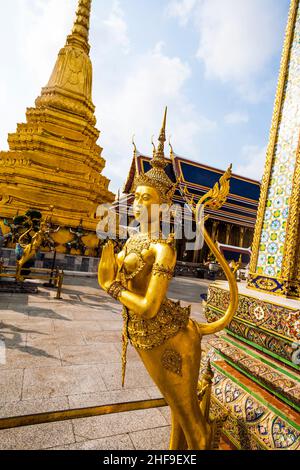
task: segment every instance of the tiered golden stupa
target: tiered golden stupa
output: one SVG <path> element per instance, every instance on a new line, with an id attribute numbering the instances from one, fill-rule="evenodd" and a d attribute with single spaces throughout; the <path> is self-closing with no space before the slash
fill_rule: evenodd
<path id="1" fill-rule="evenodd" d="M 9 151 L 0 152 L 0 219 L 4 217 L 11 218 L 31 208 L 39 209 L 44 216 L 49 215 L 53 205 L 52 222 L 63 228 L 54 236 L 58 243 L 68 242 L 72 237 L 68 228 L 81 225 L 86 231 L 90 231 L 90 244 L 96 244 L 96 209 L 99 204 L 114 201 L 114 195 L 108 190 L 109 180 L 101 174 L 106 162 L 101 156 L 102 148 L 97 143 L 100 132 L 96 129 L 95 107 L 92 101 L 92 65 L 89 55 L 89 26 L 92 0 L 79 0 L 75 21 L 72 32 L 67 38 L 66 44 L 59 53 L 53 72 L 47 85 L 36 100 L 34 108 L 27 109 L 25 124 L 18 124 L 16 132 L 8 135 Z"/>

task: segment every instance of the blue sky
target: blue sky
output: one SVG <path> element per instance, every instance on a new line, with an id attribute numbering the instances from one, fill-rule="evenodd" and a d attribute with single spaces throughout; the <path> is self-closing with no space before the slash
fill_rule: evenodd
<path id="1" fill-rule="evenodd" d="M 134 133 L 137 146 L 142 153 L 151 154 L 151 135 L 157 137 L 165 104 L 169 107 L 168 130 L 175 152 L 182 156 L 224 169 L 232 162 L 234 172 L 256 179 L 261 179 L 271 120 L 285 29 L 290 0 L 93 0 L 90 41 L 94 73 L 93 99 L 96 106 L 97 126 L 101 130 L 100 143 L 106 163 L 104 174 L 111 179 L 111 189 L 115 191 L 123 185 L 132 157 L 131 139 Z M 46 85 L 58 53 L 71 29 L 78 0 L 0 0 L 1 11 L 4 19 L 0 32 L 0 45 L 2 61 L 0 80 L 0 149 L 7 149 L 7 133 L 15 130 L 17 122 L 24 122 L 26 107 L 32 106 L 42 87 Z"/>

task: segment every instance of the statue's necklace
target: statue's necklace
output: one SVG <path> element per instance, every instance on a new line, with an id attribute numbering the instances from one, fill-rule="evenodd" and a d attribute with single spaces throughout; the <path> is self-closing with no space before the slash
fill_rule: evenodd
<path id="1" fill-rule="evenodd" d="M 125 270 L 124 261 L 120 269 L 123 279 L 127 281 L 133 278 L 144 269 L 146 263 L 143 258 L 142 253 L 145 250 L 149 250 L 151 243 L 156 243 L 161 239 L 157 238 L 152 238 L 147 234 L 137 234 L 129 239 L 126 244 L 124 248 L 125 253 L 124 260 L 125 260 L 127 256 L 131 254 L 135 254 L 137 258 L 137 265 L 136 269 L 132 272 L 128 273 Z"/>

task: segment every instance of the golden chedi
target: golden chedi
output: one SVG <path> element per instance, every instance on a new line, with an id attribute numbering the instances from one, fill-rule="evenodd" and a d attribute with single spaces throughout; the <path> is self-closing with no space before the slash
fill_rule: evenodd
<path id="1" fill-rule="evenodd" d="M 89 55 L 89 27 L 91 8 L 91 0 L 79 0 L 78 8 L 72 32 L 67 38 L 66 44 L 60 51 L 53 72 L 47 85 L 36 100 L 34 108 L 27 109 L 25 124 L 19 124 L 16 132 L 8 135 L 9 151 L 0 153 L 0 217 L 12 218 L 18 213 L 24 212 L 30 208 L 40 210 L 46 216 L 52 213 L 52 223 L 63 227 L 54 236 L 57 242 L 62 244 L 73 240 L 69 228 L 81 225 L 86 232 L 85 241 L 89 247 L 97 246 L 98 241 L 95 234 L 96 226 L 96 209 L 99 204 L 113 201 L 114 195 L 108 190 L 109 180 L 101 174 L 106 162 L 102 157 L 102 149 L 97 143 L 99 132 L 96 128 L 95 108 L 92 101 L 92 65 Z M 50 206 L 54 206 L 53 213 Z"/>
<path id="2" fill-rule="evenodd" d="M 166 297 L 168 288 L 176 263 L 176 254 L 173 235 L 165 236 L 160 232 L 161 212 L 154 209 L 163 204 L 166 211 L 171 204 L 175 187 L 164 171 L 166 163 L 164 155 L 165 129 L 166 115 L 165 116 L 158 147 L 151 162 L 152 169 L 135 180 L 135 198 L 133 206 L 134 216 L 140 224 L 140 231 L 128 239 L 121 252 L 115 255 L 112 240 L 103 247 L 98 273 L 99 285 L 123 305 L 124 328 L 123 333 L 123 384 L 125 375 L 126 353 L 128 341 L 134 346 L 151 377 L 158 387 L 171 409 L 172 415 L 172 427 L 170 443 L 170 449 L 208 449 L 215 446 L 216 424 L 210 422 L 208 412 L 210 396 L 209 379 L 202 380 L 198 388 L 198 382 L 201 354 L 201 339 L 203 335 L 211 334 L 224 328 L 231 320 L 236 310 L 238 297 L 236 280 L 228 265 L 204 228 L 204 238 L 224 270 L 230 285 L 231 302 L 223 318 L 210 324 L 200 324 L 190 318 L 190 307 L 184 307 Z M 214 204 L 221 205 L 229 191 L 230 169 L 213 189 L 200 200 L 195 209 L 196 221 L 200 225 L 198 204 Z"/>

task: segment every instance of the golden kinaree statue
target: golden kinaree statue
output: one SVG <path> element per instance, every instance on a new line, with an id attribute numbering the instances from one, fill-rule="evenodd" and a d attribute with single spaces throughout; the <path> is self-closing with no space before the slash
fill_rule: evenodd
<path id="1" fill-rule="evenodd" d="M 32 226 L 25 232 L 21 236 L 19 240 L 19 244 L 23 250 L 22 256 L 16 263 L 16 280 L 19 282 L 24 280 L 24 276 L 22 276 L 22 270 L 25 264 L 35 256 L 41 247 L 42 244 L 45 240 L 50 229 L 49 228 L 48 217 L 46 220 L 41 222 L 39 230 L 33 235 L 30 242 L 26 244 L 22 243 L 22 241 L 32 229 Z"/>
<path id="2" fill-rule="evenodd" d="M 172 235 L 167 239 L 162 238 L 159 231 L 160 223 L 159 213 L 151 210 L 151 206 L 164 203 L 171 205 L 175 187 L 164 171 L 166 164 L 164 152 L 166 112 L 159 140 L 159 145 L 151 161 L 152 169 L 146 173 L 137 177 L 135 183 L 135 197 L 133 208 L 135 217 L 140 223 L 140 232 L 128 239 L 123 249 L 118 255 L 114 254 L 113 243 L 109 241 L 104 247 L 99 265 L 99 285 L 123 305 L 124 328 L 123 335 L 123 383 L 126 363 L 126 351 L 128 340 L 134 346 L 150 375 L 172 410 L 172 427 L 170 443 L 170 449 L 183 449 L 202 450 L 211 448 L 213 430 L 205 410 L 205 404 L 201 406 L 197 393 L 201 355 L 201 336 L 215 333 L 225 327 L 231 320 L 237 308 L 238 294 L 236 280 L 228 265 L 204 228 L 204 239 L 224 270 L 230 285 L 231 300 L 229 308 L 223 318 L 210 324 L 200 324 L 190 318 L 190 307 L 182 307 L 179 303 L 166 298 L 167 291 L 176 263 L 176 253 Z M 202 198 L 198 204 L 220 206 L 224 201 L 229 191 L 230 168 L 213 189 Z M 146 210 L 147 218 L 141 218 L 141 213 Z M 197 217 L 197 206 L 194 213 Z"/>

